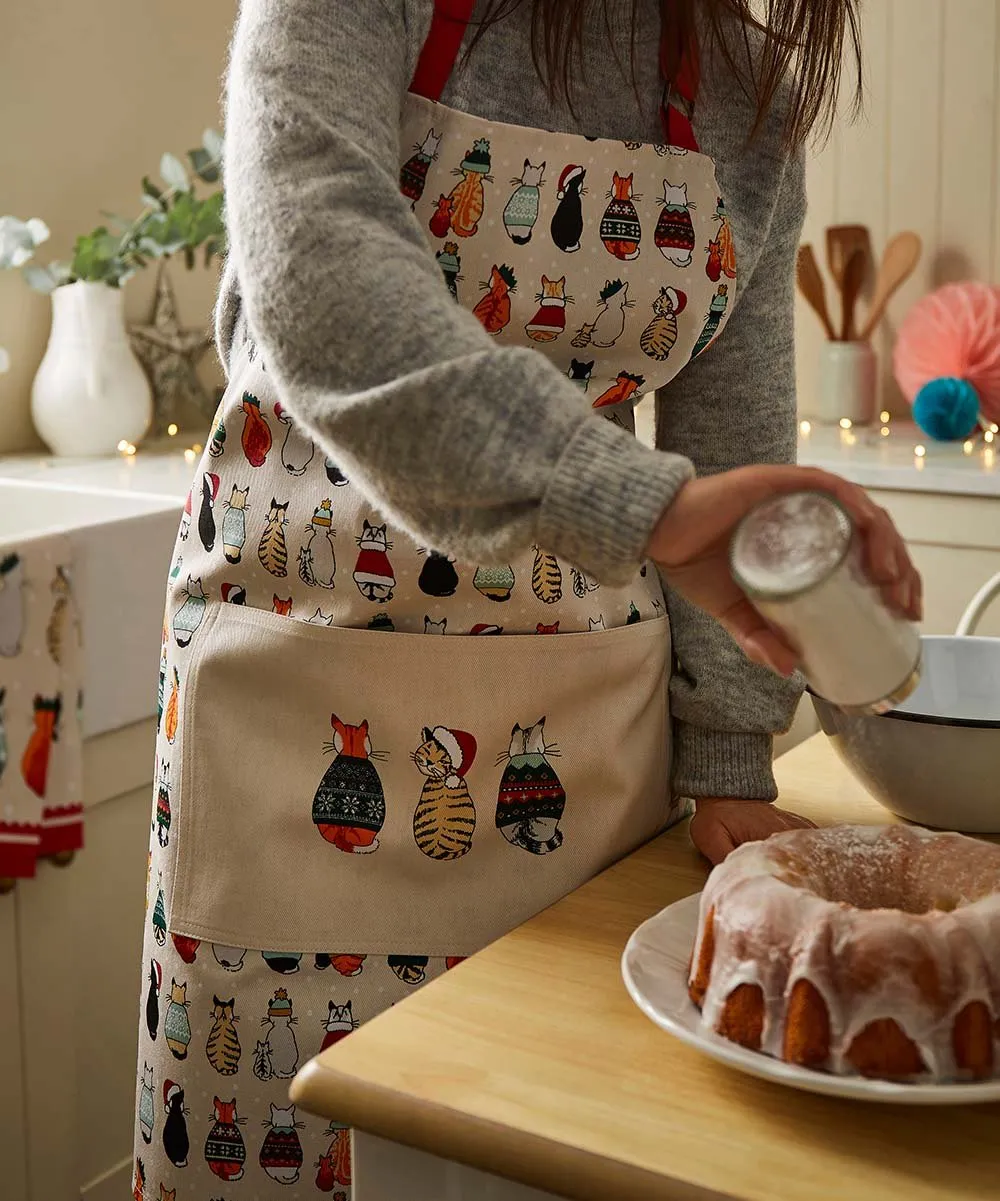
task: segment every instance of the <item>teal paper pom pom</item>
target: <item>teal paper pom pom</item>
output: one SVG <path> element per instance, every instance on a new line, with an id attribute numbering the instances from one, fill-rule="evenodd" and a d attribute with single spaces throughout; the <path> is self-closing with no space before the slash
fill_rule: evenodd
<path id="1" fill-rule="evenodd" d="M 967 438 L 977 427 L 980 410 L 980 399 L 973 385 L 967 380 L 954 377 L 942 377 L 930 381 L 921 388 L 913 402 L 913 414 L 916 424 L 931 438 L 941 441 L 961 440 Z"/>

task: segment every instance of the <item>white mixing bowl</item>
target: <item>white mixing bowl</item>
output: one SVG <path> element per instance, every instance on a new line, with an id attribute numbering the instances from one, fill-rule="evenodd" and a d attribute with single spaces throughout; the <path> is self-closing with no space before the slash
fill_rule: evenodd
<path id="1" fill-rule="evenodd" d="M 909 699 L 892 712 L 881 716 L 850 716 L 818 697 L 812 697 L 821 725 L 846 764 L 877 800 L 898 816 L 923 825 L 971 833 L 1000 834 L 1000 638 L 945 636 L 929 636 L 922 638 L 923 662 L 921 682 Z"/>

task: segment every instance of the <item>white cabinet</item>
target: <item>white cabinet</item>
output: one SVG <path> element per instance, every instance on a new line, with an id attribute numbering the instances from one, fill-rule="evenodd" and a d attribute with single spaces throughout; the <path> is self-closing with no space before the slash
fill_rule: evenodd
<path id="1" fill-rule="evenodd" d="M 145 723 L 85 743 L 86 847 L 66 868 L 42 864 L 35 879 L 19 883 L 14 893 L 0 899 L 0 957 L 6 969 L 0 983 L 0 1153 L 3 1201 L 105 1201 L 130 1195 L 137 1013 L 153 749 L 153 724 Z"/>
<path id="2" fill-rule="evenodd" d="M 557 1196 L 454 1162 L 360 1132 L 354 1132 L 354 1178 L 357 1194 L 366 1201 L 445 1201 L 558 1201 Z"/>
<path id="3" fill-rule="evenodd" d="M 953 634 L 963 611 L 981 585 L 1000 570 L 1000 495 L 963 496 L 911 491 L 878 489 L 870 491 L 873 499 L 888 510 L 906 541 L 924 582 L 925 614 L 922 630 L 928 634 Z M 1000 637 L 1000 603 L 986 613 L 977 633 L 988 636 Z"/>

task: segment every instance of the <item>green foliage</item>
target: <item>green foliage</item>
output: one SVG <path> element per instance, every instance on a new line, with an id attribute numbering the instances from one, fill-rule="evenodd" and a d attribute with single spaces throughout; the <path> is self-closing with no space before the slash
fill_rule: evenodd
<path id="1" fill-rule="evenodd" d="M 32 257 L 36 248 L 50 236 L 48 228 L 41 219 L 35 218 L 24 221 L 10 215 L 0 216 L 0 270 L 23 268 L 25 272 L 38 271 L 44 274 L 44 269 L 24 266 Z M 6 350 L 0 346 L 0 375 L 9 370 L 10 358 Z"/>
<path id="2" fill-rule="evenodd" d="M 46 224 L 35 217 L 25 222 L 12 216 L 2 216 L 0 220 L 0 269 L 10 269 L 19 267 L 32 257 L 36 248 L 50 236 Z"/>
<path id="3" fill-rule="evenodd" d="M 190 170 L 174 154 L 164 154 L 159 165 L 160 183 L 144 176 L 141 183 L 142 212 L 133 220 L 109 213 L 103 214 L 106 223 L 77 239 L 71 261 L 42 267 L 34 265 L 24 268 L 25 279 L 34 289 L 48 293 L 62 284 L 85 280 L 119 287 L 148 263 L 182 253 L 189 268 L 195 266 L 199 253 L 206 266 L 225 252 L 226 240 L 223 191 L 216 190 L 201 198 L 196 192 L 197 184 L 219 184 L 223 143 L 218 132 L 206 130 L 201 146 L 187 153 Z"/>

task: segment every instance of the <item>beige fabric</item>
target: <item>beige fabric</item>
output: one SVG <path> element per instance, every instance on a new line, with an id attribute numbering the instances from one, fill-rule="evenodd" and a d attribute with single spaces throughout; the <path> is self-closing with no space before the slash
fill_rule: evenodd
<path id="1" fill-rule="evenodd" d="M 213 942 L 272 951 L 321 951 L 349 912 L 352 945 L 374 953 L 469 954 L 571 890 L 662 828 L 670 816 L 666 706 L 669 636 L 665 617 L 594 634 L 449 639 L 320 627 L 241 607 L 215 606 L 198 635 L 180 727 L 182 769 L 174 819 L 177 855 L 173 894 L 168 901 L 171 931 Z M 428 741 L 439 764 L 447 748 L 444 803 L 421 816 L 426 850 L 418 846 L 414 823 L 425 785 L 435 785 L 411 757 Z M 323 779 L 333 789 L 340 846 L 323 836 L 312 808 Z M 497 798 L 512 796 L 516 778 L 527 789 L 523 821 Z M 518 725 L 543 754 L 509 758 Z M 384 797 L 384 820 L 365 821 L 364 789 Z M 330 725 L 334 716 L 349 727 L 369 726 L 354 749 Z M 464 761 L 456 765 L 454 731 L 466 743 Z M 444 830 L 457 806 L 453 838 Z M 473 829 L 466 793 L 475 809 Z"/>
<path id="2" fill-rule="evenodd" d="M 588 402 L 601 406 L 630 399 L 669 382 L 723 328 L 735 290 L 736 264 L 732 235 L 710 157 L 676 147 L 652 146 L 537 131 L 479 119 L 411 94 L 405 108 L 400 145 L 412 155 L 403 166 L 402 187 L 459 303 L 471 308 L 500 344 L 538 347 L 578 384 Z"/>

